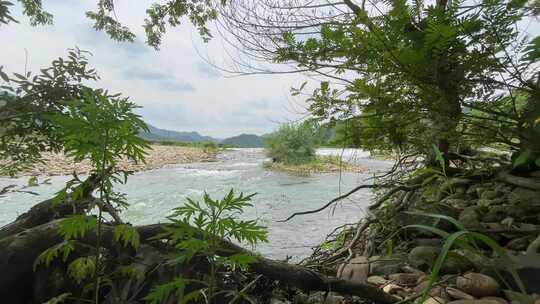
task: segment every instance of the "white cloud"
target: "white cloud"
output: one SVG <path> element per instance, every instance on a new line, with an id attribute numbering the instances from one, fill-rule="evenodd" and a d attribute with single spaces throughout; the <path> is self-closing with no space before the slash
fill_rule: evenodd
<path id="1" fill-rule="evenodd" d="M 95 0 L 77 1 L 63 1 L 51 0 L 44 2 L 46 8 L 55 15 L 55 26 L 31 28 L 25 18 L 20 18 L 21 23 L 4 26 L 0 32 L 0 40 L 3 44 L 0 54 L 0 61 L 6 71 L 21 72 L 25 65 L 25 49 L 29 50 L 27 68 L 35 71 L 46 66 L 52 59 L 65 55 L 67 49 L 76 46 L 94 53 L 89 62 L 96 68 L 101 78 L 98 85 L 108 89 L 112 92 L 121 92 L 143 107 L 140 112 L 147 121 L 159 127 L 185 131 L 195 130 L 207 135 L 223 137 L 246 133 L 266 133 L 275 128 L 278 122 L 296 119 L 301 116 L 291 110 L 289 87 L 299 85 L 304 79 L 301 75 L 262 75 L 238 77 L 228 77 L 201 59 L 200 52 L 205 51 L 204 57 L 218 62 L 227 57 L 218 38 L 207 44 L 202 43 L 194 30 L 186 21 L 183 25 L 168 32 L 159 51 L 145 46 L 142 27 L 145 9 L 152 1 L 133 1 L 125 0 L 115 2 L 119 19 L 138 34 L 136 43 L 120 43 L 110 40 L 104 33 L 96 32 L 84 15 L 85 11 L 95 8 Z"/>

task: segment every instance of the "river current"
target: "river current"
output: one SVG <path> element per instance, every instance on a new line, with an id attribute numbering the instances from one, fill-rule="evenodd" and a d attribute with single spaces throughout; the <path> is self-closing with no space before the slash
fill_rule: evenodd
<path id="1" fill-rule="evenodd" d="M 369 170 L 363 173 L 335 173 L 315 174 L 306 177 L 271 171 L 264 169 L 262 164 L 266 159 L 261 149 L 232 149 L 219 154 L 217 162 L 184 164 L 171 166 L 155 170 L 140 172 L 130 176 L 127 184 L 118 186 L 117 190 L 126 193 L 130 206 L 122 215 L 126 220 L 134 224 L 146 224 L 166 221 L 165 217 L 176 207 L 184 203 L 186 197 L 199 200 L 205 191 L 215 198 L 219 198 L 233 188 L 238 192 L 257 193 L 252 202 L 254 206 L 245 211 L 245 218 L 256 218 L 269 229 L 269 243 L 258 246 L 255 250 L 270 258 L 283 259 L 289 256 L 295 261 L 310 254 L 311 248 L 321 243 L 327 234 L 336 227 L 348 223 L 353 223 L 364 216 L 372 194 L 369 189 L 359 191 L 347 199 L 328 209 L 319 213 L 296 217 L 287 222 L 279 222 L 295 212 L 318 208 L 333 198 L 348 191 L 357 185 L 370 182 L 368 179 L 378 172 L 386 170 L 391 164 L 386 161 L 370 159 L 368 153 L 353 149 L 319 149 L 317 153 L 323 155 L 342 155 L 344 160 L 368 166 Z M 50 197 L 70 178 L 66 176 L 51 177 L 50 184 L 31 188 L 40 196 L 18 193 L 12 193 L 0 198 L 0 226 L 7 224 L 35 204 Z M 0 177 L 0 187 L 10 184 L 24 184 L 28 178 L 10 179 Z"/>

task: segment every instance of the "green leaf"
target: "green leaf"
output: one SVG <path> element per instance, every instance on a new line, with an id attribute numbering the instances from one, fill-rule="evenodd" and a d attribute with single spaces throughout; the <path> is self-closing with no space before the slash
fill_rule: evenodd
<path id="1" fill-rule="evenodd" d="M 122 242 L 125 247 L 129 244 L 133 247 L 137 249 L 140 244 L 140 238 L 139 234 L 135 228 L 130 225 L 124 224 L 120 224 L 122 225 L 116 225 L 114 228 L 114 239 L 117 241 Z"/>
<path id="2" fill-rule="evenodd" d="M 96 265 L 95 264 L 95 257 L 79 257 L 70 263 L 68 267 L 68 274 L 80 284 L 83 280 L 87 278 L 91 278 L 94 274 Z"/>

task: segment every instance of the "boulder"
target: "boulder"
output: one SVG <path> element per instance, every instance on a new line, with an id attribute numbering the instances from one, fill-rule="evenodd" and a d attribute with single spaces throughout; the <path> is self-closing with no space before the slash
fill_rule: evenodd
<path id="1" fill-rule="evenodd" d="M 408 258 L 409 263 L 414 267 L 424 271 L 428 271 L 432 268 L 440 253 L 440 248 L 429 246 L 417 246 L 410 251 Z M 455 274 L 463 272 L 473 267 L 472 263 L 464 256 L 451 250 L 447 255 L 444 263 L 440 270 L 441 274 Z"/>
<path id="2" fill-rule="evenodd" d="M 456 281 L 456 288 L 466 293 L 476 297 L 480 297 L 495 296 L 500 293 L 500 287 L 497 281 L 491 277 L 480 273 L 469 273 L 462 276 L 459 276 Z"/>
<path id="3" fill-rule="evenodd" d="M 338 278 L 346 280 L 349 280 L 354 282 L 363 283 L 367 282 L 368 274 L 369 276 L 370 265 L 367 257 L 362 256 L 358 256 L 353 258 L 347 263 L 341 265 L 338 269 Z"/>
<path id="4" fill-rule="evenodd" d="M 428 271 L 432 266 L 436 260 L 439 254 L 441 249 L 439 247 L 429 246 L 417 246 L 411 250 L 408 256 L 408 262 L 414 267 L 419 269 L 423 271 Z"/>
<path id="5" fill-rule="evenodd" d="M 369 262 L 370 260 L 370 275 L 377 275 L 384 276 L 399 272 L 401 271 L 401 267 L 405 265 L 406 256 L 402 255 L 394 255 L 390 256 L 382 256 L 384 257 L 376 256 L 370 257 Z"/>

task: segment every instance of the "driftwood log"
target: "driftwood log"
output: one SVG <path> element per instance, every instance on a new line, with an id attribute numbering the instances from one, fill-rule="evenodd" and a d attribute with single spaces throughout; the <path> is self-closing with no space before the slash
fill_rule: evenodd
<path id="1" fill-rule="evenodd" d="M 55 220 L 10 236 L 0 240 L 0 274 L 0 285 L 2 289 L 0 297 L 9 298 L 7 293 L 15 291 L 22 292 L 31 286 L 23 283 L 28 281 L 27 277 L 32 277 L 33 265 L 36 258 L 45 250 L 61 242 L 62 238 L 58 234 L 58 227 L 61 220 Z M 350 295 L 354 295 L 380 303 L 397 303 L 398 299 L 369 284 L 362 284 L 330 277 L 305 267 L 272 260 L 258 256 L 257 261 L 250 266 L 250 271 L 291 286 L 310 291 L 330 291 Z M 135 227 L 140 235 L 141 242 L 146 242 L 151 238 L 163 231 L 164 224 L 155 224 Z M 222 240 L 222 246 L 223 250 L 220 254 L 224 256 L 240 253 L 255 255 L 255 254 L 227 240 Z M 113 226 L 104 225 L 101 242 L 103 246 L 111 248 L 115 246 L 113 231 Z M 84 238 L 78 241 L 94 246 L 96 240 L 96 233 L 87 233 Z"/>

